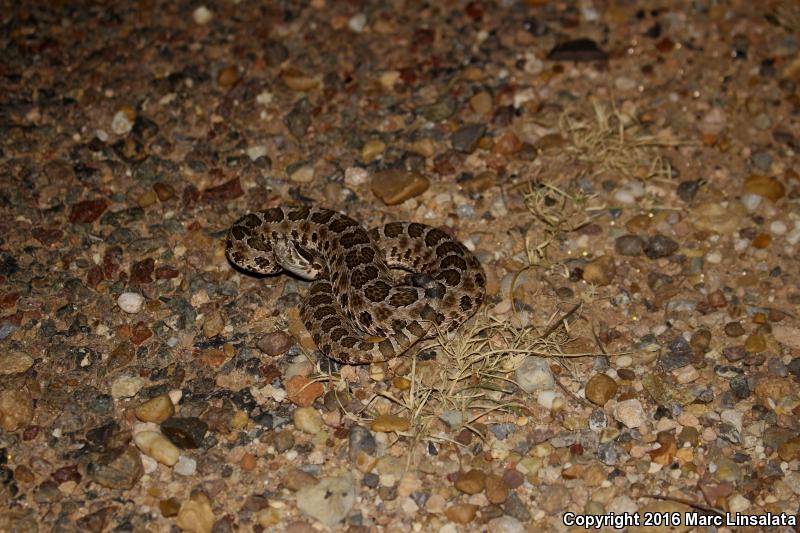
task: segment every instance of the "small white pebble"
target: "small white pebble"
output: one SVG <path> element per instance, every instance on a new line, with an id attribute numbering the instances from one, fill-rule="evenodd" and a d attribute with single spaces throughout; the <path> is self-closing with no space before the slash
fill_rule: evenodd
<path id="1" fill-rule="evenodd" d="M 111 127 L 112 132 L 117 135 L 125 135 L 131 131 L 133 126 L 133 122 L 129 119 L 127 114 L 123 111 L 118 111 L 114 116 L 112 120 Z"/>
<path id="2" fill-rule="evenodd" d="M 185 476 L 189 476 L 193 475 L 196 471 L 196 460 L 187 456 L 181 455 L 177 463 L 175 464 L 173 469 L 175 473 Z"/>
<path id="3" fill-rule="evenodd" d="M 345 170 L 344 180 L 346 185 L 350 187 L 355 187 L 363 184 L 367 182 L 369 175 L 366 169 L 359 167 L 350 167 Z"/>
<path id="4" fill-rule="evenodd" d="M 800 229 L 796 228 L 788 233 L 786 236 L 786 241 L 789 243 L 787 244 L 794 245 L 798 243 L 796 242 L 800 242 Z"/>
<path id="5" fill-rule="evenodd" d="M 627 355 L 623 355 L 616 358 L 615 363 L 618 368 L 625 368 L 629 367 L 632 363 L 632 357 Z"/>
<path id="6" fill-rule="evenodd" d="M 246 153 L 252 162 L 260 157 L 267 155 L 267 147 L 263 145 L 254 145 L 246 148 Z"/>
<path id="7" fill-rule="evenodd" d="M 625 189 L 621 189 L 614 193 L 614 200 L 622 204 L 632 204 L 636 202 L 636 199 L 631 191 Z"/>
<path id="8" fill-rule="evenodd" d="M 715 250 L 706 254 L 705 259 L 708 263 L 714 264 L 718 264 L 721 262 L 722 258 L 721 254 L 719 251 Z"/>
<path id="9" fill-rule="evenodd" d="M 122 294 L 118 297 L 117 304 L 124 312 L 132 314 L 140 311 L 144 302 L 144 297 L 137 293 L 127 292 Z"/>
<path id="10" fill-rule="evenodd" d="M 756 210 L 760 204 L 762 199 L 760 196 L 753 194 L 744 194 L 741 198 L 742 203 L 747 210 L 751 212 Z"/>
<path id="11" fill-rule="evenodd" d="M 213 18 L 213 12 L 209 10 L 206 6 L 200 6 L 194 10 L 192 16 L 195 23 L 200 25 L 204 25 L 210 22 Z"/>
<path id="12" fill-rule="evenodd" d="M 770 224 L 769 228 L 770 232 L 776 235 L 784 235 L 788 228 L 784 222 L 777 220 L 779 221 L 774 221 Z"/>
<path id="13" fill-rule="evenodd" d="M 367 20 L 365 15 L 362 13 L 358 13 L 351 17 L 348 22 L 348 26 L 353 32 L 358 33 L 363 32 Z"/>
<path id="14" fill-rule="evenodd" d="M 556 398 L 556 392 L 552 390 L 547 390 L 539 392 L 537 396 L 537 403 L 541 406 L 549 410 L 553 408 L 554 402 Z"/>
<path id="15" fill-rule="evenodd" d="M 140 458 L 144 469 L 144 473 L 147 474 L 153 473 L 158 467 L 158 462 L 150 456 L 141 453 Z"/>

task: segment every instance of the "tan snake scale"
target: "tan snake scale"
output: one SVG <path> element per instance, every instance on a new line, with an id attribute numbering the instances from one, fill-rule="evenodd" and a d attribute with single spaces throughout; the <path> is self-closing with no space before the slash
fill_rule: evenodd
<path id="1" fill-rule="evenodd" d="M 317 207 L 283 206 L 248 214 L 234 223 L 227 236 L 226 255 L 238 267 L 254 273 L 276 274 L 286 270 L 312 282 L 301 308 L 302 320 L 321 352 L 332 359 L 349 364 L 380 362 L 400 355 L 420 339 L 432 336 L 436 326 L 443 331 L 453 331 L 476 312 L 485 295 L 485 275 L 477 258 L 461 243 L 437 228 L 412 222 L 392 222 L 368 231 L 353 219 L 332 210 Z M 401 280 L 391 269 L 400 269 L 410 272 Z"/>

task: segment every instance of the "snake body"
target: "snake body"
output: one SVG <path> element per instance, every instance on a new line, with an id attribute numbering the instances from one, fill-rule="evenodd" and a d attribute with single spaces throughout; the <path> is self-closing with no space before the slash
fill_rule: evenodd
<path id="1" fill-rule="evenodd" d="M 392 222 L 368 231 L 353 219 L 330 209 L 299 206 L 282 206 L 247 214 L 233 224 L 227 236 L 226 253 L 230 261 L 244 270 L 261 274 L 276 274 L 286 270 L 312 282 L 301 308 L 301 319 L 323 355 L 346 364 L 360 364 L 384 361 L 402 354 L 420 339 L 433 335 L 436 329 L 452 332 L 476 312 L 485 295 L 485 276 L 479 261 L 464 245 L 440 229 L 412 222 Z M 392 269 L 400 269 L 409 273 L 398 280 Z"/>

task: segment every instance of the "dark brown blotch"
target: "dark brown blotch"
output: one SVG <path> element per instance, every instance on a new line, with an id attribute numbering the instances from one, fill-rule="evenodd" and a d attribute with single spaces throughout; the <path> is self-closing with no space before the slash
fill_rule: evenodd
<path id="1" fill-rule="evenodd" d="M 358 250 L 352 250 L 346 254 L 345 259 L 345 263 L 347 266 L 348 270 L 352 270 L 359 265 L 362 264 L 362 260 L 361 255 Z"/>
<path id="2" fill-rule="evenodd" d="M 261 225 L 261 219 L 255 214 L 251 214 L 253 213 L 247 215 L 240 220 L 240 224 L 241 224 L 251 229 L 255 229 L 257 227 Z"/>
<path id="3" fill-rule="evenodd" d="M 341 216 L 335 220 L 328 225 L 328 227 L 332 232 L 337 233 L 341 233 L 346 229 L 350 227 L 359 225 L 355 221 L 347 217 Z"/>
<path id="4" fill-rule="evenodd" d="M 459 269 L 463 271 L 467 269 L 467 264 L 465 260 L 461 257 L 457 255 L 451 255 L 442 260 L 440 264 L 441 268 L 454 268 Z"/>
<path id="5" fill-rule="evenodd" d="M 367 244 L 371 242 L 366 232 L 361 228 L 356 227 L 351 229 L 350 231 L 342 235 L 339 240 L 340 245 L 347 249 L 358 245 Z"/>
<path id="6" fill-rule="evenodd" d="M 270 244 L 264 240 L 262 236 L 254 236 L 247 239 L 247 245 L 253 249 L 263 252 L 271 252 L 272 248 Z"/>
<path id="7" fill-rule="evenodd" d="M 320 324 L 320 328 L 324 331 L 332 331 L 334 328 L 342 326 L 340 320 L 336 316 L 332 316 L 327 318 Z"/>
<path id="8" fill-rule="evenodd" d="M 287 214 L 289 220 L 294 221 L 301 220 L 307 218 L 310 212 L 309 208 L 303 207 L 298 207 L 289 211 L 288 216 Z"/>
<path id="9" fill-rule="evenodd" d="M 378 345 L 379 350 L 384 358 L 390 358 L 395 355 L 395 351 L 391 341 L 387 340 L 381 341 Z"/>
<path id="10" fill-rule="evenodd" d="M 437 280 L 444 280 L 445 284 L 452 287 L 458 285 L 461 280 L 461 276 L 460 272 L 454 269 L 445 269 L 435 276 Z"/>
<path id="11" fill-rule="evenodd" d="M 436 228 L 432 228 L 425 237 L 425 242 L 428 246 L 432 247 L 436 245 L 441 240 L 447 239 L 447 234 Z"/>
<path id="12" fill-rule="evenodd" d="M 231 235 L 235 241 L 241 240 L 251 233 L 245 227 L 238 225 L 236 225 L 231 228 Z"/>
<path id="13" fill-rule="evenodd" d="M 359 343 L 359 339 L 355 337 L 349 336 L 342 338 L 339 342 L 341 345 L 349 349 Z"/>
<path id="14" fill-rule="evenodd" d="M 384 235 L 390 238 L 394 238 L 398 236 L 402 233 L 403 229 L 403 223 L 397 222 L 387 223 L 383 228 Z"/>
<path id="15" fill-rule="evenodd" d="M 372 317 L 369 312 L 365 311 L 363 311 L 359 316 L 359 321 L 360 325 L 366 328 L 369 328 L 372 324 L 373 320 Z"/>
<path id="16" fill-rule="evenodd" d="M 417 301 L 417 293 L 415 289 L 399 289 L 394 292 L 389 300 L 389 304 L 395 307 L 404 307 L 409 305 Z"/>
<path id="17" fill-rule="evenodd" d="M 463 296 L 462 296 L 459 303 L 459 307 L 460 307 L 462 311 L 466 312 L 470 310 L 472 306 L 472 300 L 469 296 L 465 295 Z"/>
<path id="18" fill-rule="evenodd" d="M 443 243 L 436 248 L 436 252 L 438 257 L 444 257 L 450 254 L 457 254 L 461 255 L 462 251 L 460 247 L 456 242 L 452 241 L 448 241 Z"/>
<path id="19" fill-rule="evenodd" d="M 281 222 L 284 218 L 284 214 L 282 209 L 276 207 L 262 211 L 262 216 L 265 222 L 270 223 L 274 223 Z"/>
<path id="20" fill-rule="evenodd" d="M 383 301 L 388 295 L 391 289 L 391 287 L 386 282 L 380 281 L 375 281 L 364 287 L 364 294 L 368 300 L 375 303 Z"/>
<path id="21" fill-rule="evenodd" d="M 407 232 L 410 237 L 414 238 L 418 238 L 423 234 L 425 230 L 425 226 L 421 224 L 417 223 L 412 223 L 408 225 Z"/>
<path id="22" fill-rule="evenodd" d="M 317 211 L 311 216 L 311 220 L 316 223 L 321 224 L 325 224 L 336 214 L 335 211 L 329 210 L 321 210 Z"/>
<path id="23" fill-rule="evenodd" d="M 338 342 L 342 338 L 348 335 L 348 331 L 341 327 L 338 327 L 334 329 L 328 334 L 333 341 Z"/>
<path id="24" fill-rule="evenodd" d="M 317 293 L 310 297 L 307 302 L 307 305 L 311 307 L 316 307 L 322 305 L 329 304 L 333 303 L 333 299 L 331 295 L 326 293 Z"/>
<path id="25" fill-rule="evenodd" d="M 334 308 L 330 306 L 324 306 L 314 310 L 313 317 L 315 321 L 321 321 L 327 317 L 336 315 Z"/>

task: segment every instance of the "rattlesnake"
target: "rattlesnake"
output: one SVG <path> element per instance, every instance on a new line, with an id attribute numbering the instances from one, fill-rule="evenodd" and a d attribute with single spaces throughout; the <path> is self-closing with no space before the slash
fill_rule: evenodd
<path id="1" fill-rule="evenodd" d="M 485 294 L 485 276 L 479 261 L 464 245 L 437 228 L 412 222 L 392 222 L 368 231 L 353 219 L 329 209 L 297 206 L 281 206 L 246 215 L 234 223 L 227 236 L 226 253 L 231 262 L 247 271 L 263 274 L 276 274 L 285 270 L 312 281 L 301 309 L 301 319 L 320 351 L 332 359 L 349 364 L 380 362 L 402 354 L 417 341 L 433 334 L 437 328 L 441 331 L 453 331 L 475 313 Z M 412 273 L 399 280 L 391 269 L 401 269 Z"/>

